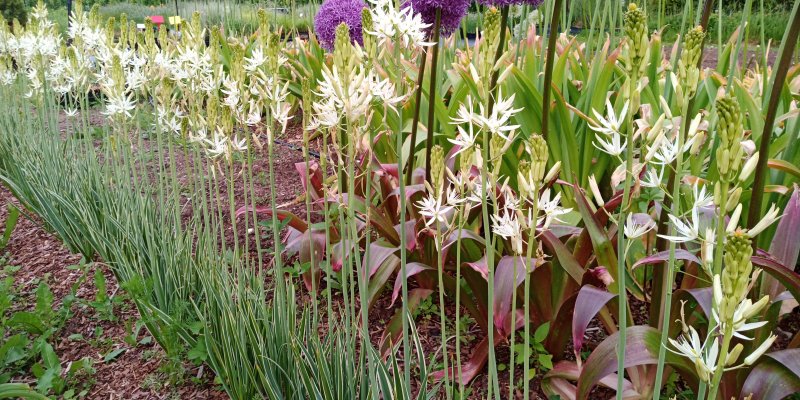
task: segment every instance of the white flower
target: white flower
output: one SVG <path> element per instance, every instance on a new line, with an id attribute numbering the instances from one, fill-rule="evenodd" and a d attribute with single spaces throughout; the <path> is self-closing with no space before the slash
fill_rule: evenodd
<path id="1" fill-rule="evenodd" d="M 748 236 L 753 237 L 757 235 L 766 229 L 781 217 L 781 211 L 777 208 L 775 204 L 772 204 L 769 210 L 765 216 L 752 228 L 748 230 Z"/>
<path id="2" fill-rule="evenodd" d="M 753 365 L 757 359 L 761 357 L 766 351 L 770 349 L 772 345 L 777 338 L 777 335 L 771 334 L 762 344 L 747 357 L 746 357 L 744 361 L 744 365 Z"/>
<path id="3" fill-rule="evenodd" d="M 458 128 L 459 134 L 456 138 L 452 139 L 448 139 L 448 141 L 460 147 L 458 151 L 453 156 L 457 155 L 471 147 L 476 143 L 477 137 L 477 133 L 473 130 L 473 125 L 469 124 L 469 131 L 465 130 L 460 125 Z"/>
<path id="4" fill-rule="evenodd" d="M 544 215 L 536 221 L 536 225 L 541 227 L 541 229 L 548 229 L 552 222 L 553 221 L 564 222 L 559 219 L 559 217 L 568 213 L 573 209 L 569 208 L 563 208 L 560 204 L 561 194 L 559 191 L 551 200 L 551 189 L 548 188 L 542 192 L 538 201 L 538 208 Z"/>
<path id="5" fill-rule="evenodd" d="M 707 194 L 706 186 L 700 187 L 699 183 L 697 181 L 693 186 L 694 203 L 693 207 L 698 208 L 707 207 L 713 205 L 713 194 L 709 192 Z"/>
<path id="6" fill-rule="evenodd" d="M 135 103 L 133 102 L 132 95 L 117 94 L 119 95 L 112 94 L 108 96 L 108 100 L 106 105 L 106 109 L 102 114 L 112 117 L 120 115 L 123 115 L 129 118 L 133 116 L 129 112 L 135 109 Z"/>
<path id="7" fill-rule="evenodd" d="M 596 148 L 612 156 L 617 157 L 621 155 L 625 151 L 627 144 L 627 139 L 623 142 L 620 134 L 616 133 L 612 133 L 608 141 L 598 136 L 594 137 L 596 141 L 592 143 Z"/>
<path id="8" fill-rule="evenodd" d="M 367 33 L 376 36 L 381 47 L 393 41 L 398 40 L 406 48 L 413 49 L 433 45 L 429 42 L 426 42 L 427 34 L 427 29 L 431 26 L 422 22 L 422 16 L 415 13 L 411 6 L 409 6 L 398 9 L 393 6 L 394 2 L 390 0 L 370 0 L 374 5 L 371 10 L 374 23 L 372 27 L 365 27 Z"/>
<path id="9" fill-rule="evenodd" d="M 643 214 L 638 214 L 635 218 L 634 214 L 628 214 L 624 229 L 625 236 L 631 239 L 634 239 L 640 237 L 656 227 L 656 224 L 649 215 Z"/>
<path id="10" fill-rule="evenodd" d="M 267 58 L 261 48 L 257 46 L 252 52 L 251 57 L 244 58 L 245 64 L 244 69 L 249 72 L 253 72 L 259 68 L 266 62 Z"/>
<path id="11" fill-rule="evenodd" d="M 447 215 L 453 208 L 453 206 L 447 205 L 443 205 L 440 198 L 439 199 L 435 198 L 431 195 L 430 195 L 415 203 L 420 210 L 420 214 L 426 217 L 426 226 L 429 227 L 436 222 L 447 224 Z"/>
<path id="12" fill-rule="evenodd" d="M 654 152 L 652 152 L 652 158 L 656 159 L 653 162 L 657 164 L 664 165 L 671 164 L 676 159 L 679 152 L 686 153 L 690 150 L 697 136 L 694 136 L 685 142 L 683 147 L 680 150 L 677 135 L 674 140 L 669 140 L 664 138 L 654 144 Z"/>
<path id="13" fill-rule="evenodd" d="M 204 141 L 207 145 L 206 151 L 211 158 L 215 159 L 228 154 L 228 138 L 224 135 L 218 129 L 214 135 L 212 140 L 206 139 Z"/>
<path id="14" fill-rule="evenodd" d="M 694 364 L 699 377 L 705 382 L 709 382 L 715 370 L 719 352 L 719 344 L 716 337 L 711 344 L 701 342 L 699 335 L 693 327 L 689 326 L 689 335 L 681 336 L 678 340 L 668 339 L 670 343 L 676 350 L 672 350 L 668 346 L 667 350 L 690 359 Z"/>
<path id="15" fill-rule="evenodd" d="M 247 150 L 247 139 L 245 138 L 240 140 L 236 135 L 230 142 L 232 150 L 238 152 L 243 152 Z"/>
<path id="16" fill-rule="evenodd" d="M 64 110 L 66 116 L 71 118 L 77 116 L 78 112 L 78 109 L 76 108 L 69 108 Z"/>
<path id="17" fill-rule="evenodd" d="M 608 117 L 606 119 L 595 110 L 592 110 L 595 117 L 597 119 L 598 125 L 589 124 L 591 129 L 609 136 L 618 135 L 622 135 L 621 131 L 620 131 L 622 123 L 625 121 L 625 117 L 627 113 L 629 103 L 626 101 L 618 117 L 616 116 L 612 105 L 607 98 L 606 103 Z"/>
<path id="18" fill-rule="evenodd" d="M 687 223 L 671 214 L 667 215 L 677 232 L 677 236 L 663 235 L 658 235 L 663 238 L 678 243 L 690 242 L 695 241 L 701 238 L 701 230 L 699 212 L 697 208 L 692 208 L 691 221 Z"/>
<path id="19" fill-rule="evenodd" d="M 663 169 L 659 172 L 654 168 L 648 168 L 645 173 L 644 178 L 640 181 L 642 187 L 653 188 L 660 188 L 662 183 L 663 177 Z"/>
<path id="20" fill-rule="evenodd" d="M 523 242 L 521 226 L 514 213 L 507 209 L 506 208 L 502 216 L 492 215 L 492 229 L 494 233 L 506 239 L 510 240 L 514 253 L 519 255 L 523 253 Z"/>

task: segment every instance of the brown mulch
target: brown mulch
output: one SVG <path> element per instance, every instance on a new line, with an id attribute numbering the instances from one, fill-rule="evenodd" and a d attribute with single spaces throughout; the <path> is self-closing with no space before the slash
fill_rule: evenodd
<path id="1" fill-rule="evenodd" d="M 80 300 L 72 304 L 72 314 L 63 327 L 50 341 L 65 370 L 73 362 L 87 358 L 91 359 L 96 372 L 85 379 L 93 382 L 85 398 L 90 399 L 160 399 L 172 398 L 221 400 L 229 397 L 213 384 L 213 374 L 206 368 L 201 369 L 190 365 L 172 367 L 186 370 L 177 377 L 163 369 L 167 362 L 165 352 L 152 341 L 131 347 L 123 341 L 127 334 L 126 324 L 133 324 L 139 320 L 139 314 L 131 301 L 124 298 L 113 275 L 108 268 L 99 263 L 89 266 L 86 279 L 82 270 L 68 267 L 81 264 L 82 256 L 70 253 L 56 237 L 46 231 L 38 219 L 21 216 L 5 251 L 6 264 L 21 267 L 13 276 L 15 280 L 15 292 L 19 294 L 17 307 L 31 307 L 35 300 L 33 294 L 41 281 L 46 282 L 53 293 L 55 307 L 60 307 L 64 298 L 72 293 Z M 107 284 L 108 296 L 122 296 L 123 300 L 114 309 L 114 322 L 101 320 L 93 308 L 84 304 L 95 299 L 94 268 L 102 268 Z M 9 203 L 21 207 L 9 190 L 0 185 L 0 225 L 4 227 Z M 104 356 L 117 349 L 126 349 L 118 357 L 103 363 Z M 16 376 L 14 380 L 35 384 L 35 378 Z M 136 340 L 141 340 L 149 334 L 143 328 Z M 169 387 L 170 378 L 180 384 Z"/>

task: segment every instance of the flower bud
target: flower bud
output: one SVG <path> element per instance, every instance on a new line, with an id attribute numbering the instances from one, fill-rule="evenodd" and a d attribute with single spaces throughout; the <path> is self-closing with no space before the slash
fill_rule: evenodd
<path id="1" fill-rule="evenodd" d="M 550 169 L 545 176 L 544 181 L 548 182 L 552 181 L 557 178 L 560 173 L 561 161 L 557 161 Z"/>
<path id="2" fill-rule="evenodd" d="M 741 343 L 738 343 L 728 354 L 725 360 L 725 366 L 730 366 L 734 364 L 738 359 L 742 352 L 744 347 Z"/>
<path id="3" fill-rule="evenodd" d="M 528 197 L 534 189 L 534 182 L 531 182 L 532 178 L 531 169 L 531 163 L 526 160 L 521 160 L 518 165 L 518 180 L 519 194 L 521 198 L 528 198 Z"/>
<path id="4" fill-rule="evenodd" d="M 747 357 L 745 358 L 744 363 L 746 365 L 753 365 L 757 359 L 761 357 L 772 345 L 777 338 L 778 337 L 774 335 L 770 335 L 762 344 Z"/>
<path id="5" fill-rule="evenodd" d="M 605 205 L 605 202 L 603 198 L 594 175 L 590 175 L 589 178 L 589 185 L 596 203 L 601 207 Z"/>
<path id="6" fill-rule="evenodd" d="M 728 213 L 739 205 L 739 201 L 742 193 L 742 187 L 737 187 L 729 196 L 726 205 L 725 209 Z"/>
<path id="7" fill-rule="evenodd" d="M 751 176 L 755 169 L 757 165 L 759 158 L 759 153 L 755 153 L 754 155 L 750 157 L 744 165 L 741 172 L 739 176 L 739 182 L 745 182 Z"/>

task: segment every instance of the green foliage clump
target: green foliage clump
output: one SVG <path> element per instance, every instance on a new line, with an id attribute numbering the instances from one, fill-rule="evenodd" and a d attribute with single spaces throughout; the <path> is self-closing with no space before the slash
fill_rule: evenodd
<path id="1" fill-rule="evenodd" d="M 15 19 L 24 25 L 27 21 L 27 9 L 24 3 L 24 0 L 0 0 L 0 12 L 5 20 L 10 22 Z"/>

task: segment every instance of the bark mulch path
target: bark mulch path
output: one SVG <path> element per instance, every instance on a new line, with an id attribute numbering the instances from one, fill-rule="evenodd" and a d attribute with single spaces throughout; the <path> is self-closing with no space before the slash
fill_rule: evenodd
<path id="1" fill-rule="evenodd" d="M 227 395 L 213 383 L 213 374 L 209 369 L 169 361 L 163 350 L 152 339 L 144 328 L 135 339 L 144 343 L 133 346 L 126 343 L 125 337 L 140 318 L 136 308 L 119 287 L 115 278 L 108 268 L 99 263 L 91 263 L 81 269 L 82 257 L 71 253 L 57 237 L 47 232 L 35 216 L 33 220 L 21 215 L 8 245 L 0 256 L 4 265 L 20 267 L 14 275 L 16 300 L 12 307 L 15 311 L 33 308 L 36 289 L 40 282 L 46 282 L 53 293 L 55 307 L 59 308 L 66 297 L 73 293 L 78 300 L 72 304 L 71 315 L 60 330 L 50 340 L 64 370 L 72 363 L 88 358 L 92 360 L 95 373 L 84 378 L 87 399 L 228 399 Z M 107 283 L 107 295 L 113 299 L 113 318 L 103 318 L 89 303 L 95 300 L 97 291 L 93 280 L 95 268 L 101 268 Z M 4 227 L 10 203 L 20 208 L 19 203 L 7 188 L 0 186 L 0 226 Z M 13 377 L 14 381 L 25 382 L 35 386 L 36 380 L 31 375 Z M 121 353 L 104 363 L 104 357 L 122 349 Z"/>

